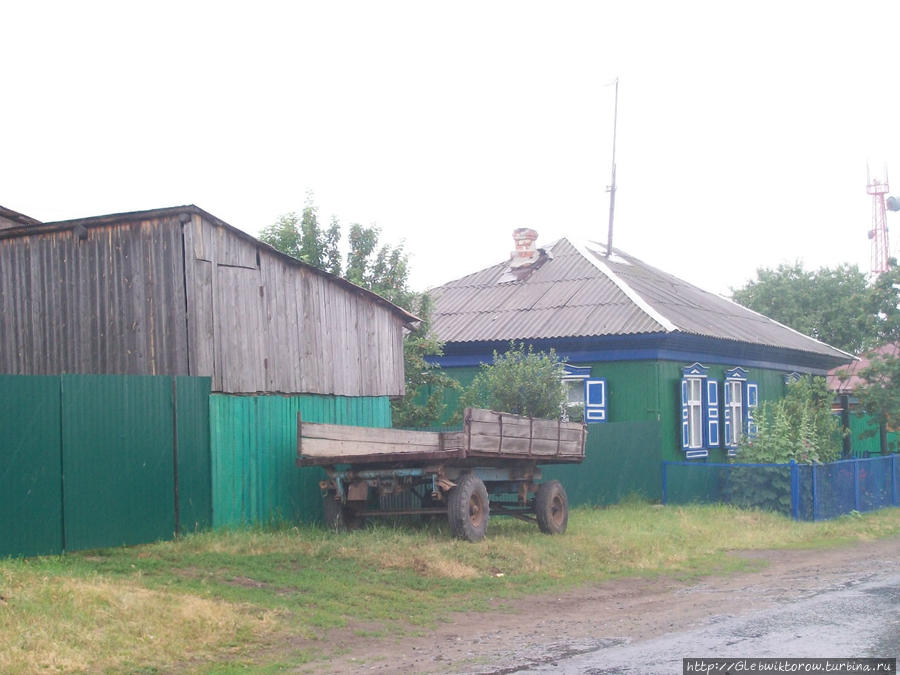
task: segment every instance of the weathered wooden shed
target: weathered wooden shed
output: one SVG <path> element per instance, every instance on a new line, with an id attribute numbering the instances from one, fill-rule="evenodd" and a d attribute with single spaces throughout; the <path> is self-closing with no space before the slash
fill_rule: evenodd
<path id="1" fill-rule="evenodd" d="M 190 417 L 199 438 L 208 438 L 208 451 L 193 453 L 198 460 L 189 473 L 209 487 L 210 519 L 214 527 L 272 520 L 314 520 L 320 511 L 319 470 L 295 467 L 297 412 L 309 421 L 376 427 L 391 427 L 390 398 L 404 394 L 403 330 L 417 318 L 375 294 L 283 254 L 193 205 L 56 222 L 42 223 L 7 209 L 0 210 L 0 374 L 34 376 L 67 374 L 204 376 L 195 386 L 207 387 L 208 409 Z M 109 443 L 126 457 L 137 451 L 132 446 Z M 136 389 L 146 386 L 131 378 Z"/>
<path id="2" fill-rule="evenodd" d="M 313 394 L 349 396 L 398 396 L 404 393 L 402 331 L 415 317 L 371 292 L 283 254 L 193 205 L 41 224 L 20 214 L 6 218 L 0 233 L 0 374 L 47 374 L 70 373 L 195 375 L 211 376 L 213 392 Z"/>

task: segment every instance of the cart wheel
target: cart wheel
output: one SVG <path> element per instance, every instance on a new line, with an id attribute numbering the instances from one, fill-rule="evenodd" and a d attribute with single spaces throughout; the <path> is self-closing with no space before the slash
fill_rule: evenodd
<path id="1" fill-rule="evenodd" d="M 455 537 L 473 542 L 482 540 L 485 535 L 490 513 L 489 497 L 483 482 L 473 473 L 464 473 L 459 479 L 456 485 L 448 492 L 448 518 L 451 531 Z"/>
<path id="2" fill-rule="evenodd" d="M 555 479 L 539 485 L 536 495 L 534 508 L 539 527 L 542 532 L 548 534 L 561 534 L 566 532 L 568 516 L 568 501 L 566 493 L 561 483 Z"/>

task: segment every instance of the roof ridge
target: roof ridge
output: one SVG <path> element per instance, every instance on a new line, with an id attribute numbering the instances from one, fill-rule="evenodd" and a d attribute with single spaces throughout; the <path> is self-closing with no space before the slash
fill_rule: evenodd
<path id="1" fill-rule="evenodd" d="M 586 259 L 622 291 L 638 308 L 663 327 L 666 332 L 673 332 L 681 330 L 675 324 L 654 308 L 639 294 L 602 262 L 582 244 L 568 240 L 571 245 Z"/>

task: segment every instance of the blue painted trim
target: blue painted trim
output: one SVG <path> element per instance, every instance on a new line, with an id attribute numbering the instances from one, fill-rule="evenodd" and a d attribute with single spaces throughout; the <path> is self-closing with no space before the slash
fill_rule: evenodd
<path id="1" fill-rule="evenodd" d="M 847 363 L 840 358 L 785 348 L 679 333 L 649 334 L 558 338 L 554 339 L 524 340 L 538 351 L 547 351 L 552 348 L 561 356 L 574 363 L 633 360 L 671 360 L 686 363 L 701 362 L 733 366 L 736 362 L 745 366 L 818 374 L 825 374 L 830 368 Z M 493 351 L 504 352 L 510 347 L 508 341 L 449 342 L 444 345 L 444 356 L 434 360 L 442 365 L 453 366 L 466 366 L 492 362 Z"/>
<path id="2" fill-rule="evenodd" d="M 591 374 L 591 366 L 575 366 L 568 363 L 564 363 L 563 366 L 565 373 L 564 377 L 571 378 L 589 378 Z"/>
<path id="3" fill-rule="evenodd" d="M 791 506 L 792 516 L 795 521 L 799 521 L 800 517 L 800 483 L 798 466 L 796 461 L 792 459 L 790 463 Z"/>
<path id="4" fill-rule="evenodd" d="M 571 352 L 556 350 L 559 357 L 575 363 L 598 363 L 628 361 L 655 361 L 692 362 L 697 361 L 720 365 L 731 364 L 738 359 L 749 367 L 770 370 L 797 370 L 798 364 L 786 361 L 773 361 L 750 359 L 697 352 L 685 352 L 660 349 L 615 349 L 606 351 L 591 351 Z M 478 366 L 484 364 L 492 364 L 493 354 L 481 354 L 447 355 L 440 357 L 425 357 L 428 362 L 445 368 Z M 825 376 L 828 369 L 811 368 L 805 371 L 809 374 Z"/>
<path id="5" fill-rule="evenodd" d="M 698 362 L 696 362 L 688 366 L 682 367 L 682 373 L 683 377 L 706 377 L 709 369 Z"/>
<path id="6" fill-rule="evenodd" d="M 716 467 L 726 467 L 730 468 L 737 467 L 790 467 L 790 463 L 719 463 L 710 462 L 706 463 L 703 463 L 703 466 Z M 666 460 L 662 463 L 672 466 L 697 466 L 697 462 L 675 462 Z"/>

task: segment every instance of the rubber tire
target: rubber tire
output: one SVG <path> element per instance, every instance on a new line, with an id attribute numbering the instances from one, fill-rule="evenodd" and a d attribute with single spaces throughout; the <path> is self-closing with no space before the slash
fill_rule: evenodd
<path id="1" fill-rule="evenodd" d="M 566 493 L 561 483 L 555 479 L 539 485 L 536 495 L 534 509 L 540 531 L 546 534 L 562 534 L 567 530 L 568 512 L 568 501 Z"/>
<path id="2" fill-rule="evenodd" d="M 448 518 L 451 532 L 454 537 L 472 542 L 481 541 L 485 535 L 490 515 L 490 505 L 488 493 L 481 479 L 473 473 L 465 473 L 459 478 L 455 487 L 451 488 L 448 494 Z"/>

